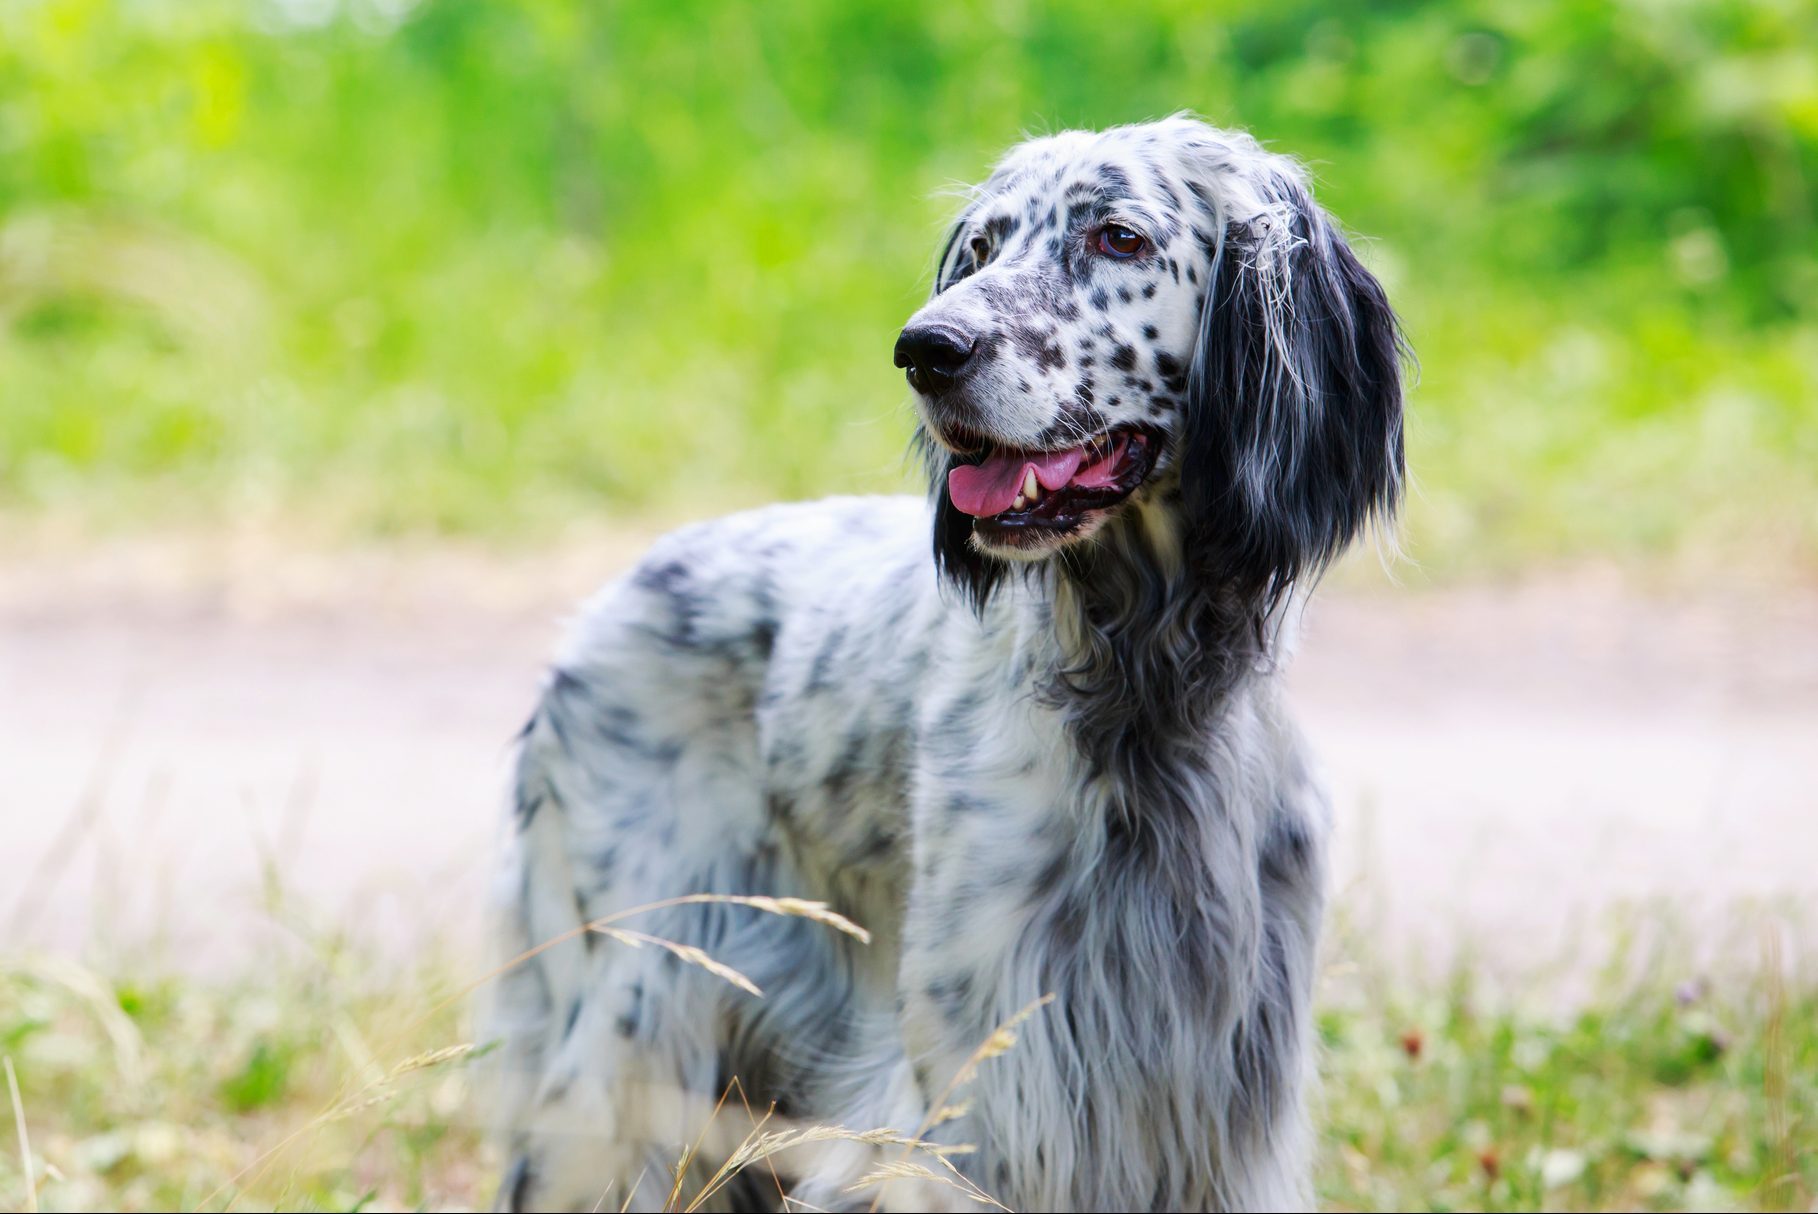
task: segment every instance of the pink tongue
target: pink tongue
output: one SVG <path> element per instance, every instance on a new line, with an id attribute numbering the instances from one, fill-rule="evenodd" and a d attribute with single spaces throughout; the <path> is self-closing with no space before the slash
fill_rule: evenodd
<path id="1" fill-rule="evenodd" d="M 956 508 L 973 517 L 990 517 L 1009 509 L 1020 491 L 1029 470 L 1033 468 L 1038 482 L 1044 490 L 1052 491 L 1066 485 L 1085 458 L 1082 447 L 1066 451 L 1034 453 L 1002 452 L 994 454 L 981 464 L 956 466 L 949 473 L 949 494 Z"/>
<path id="2" fill-rule="evenodd" d="M 1105 456 L 1096 463 L 1079 469 L 1073 476 L 1070 483 L 1077 488 L 1102 488 L 1117 482 L 1120 460 L 1125 451 L 1127 440 L 1119 436 Z"/>

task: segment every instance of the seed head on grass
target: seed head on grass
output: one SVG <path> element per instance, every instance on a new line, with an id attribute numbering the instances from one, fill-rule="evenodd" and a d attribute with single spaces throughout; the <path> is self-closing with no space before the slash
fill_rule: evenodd
<path id="1" fill-rule="evenodd" d="M 1038 1011 L 1055 1000 L 1055 994 L 1048 993 L 1026 1005 L 997 1027 L 964 1063 L 935 1104 L 938 1110 L 951 1092 L 968 1084 L 974 1079 L 983 1062 L 1006 1053 L 1017 1044 L 1016 1029 Z"/>
<path id="2" fill-rule="evenodd" d="M 946 1168 L 946 1174 L 939 1173 L 928 1167 L 906 1160 L 890 1161 L 879 1164 L 844 1191 L 849 1194 L 896 1180 L 911 1179 L 935 1183 L 960 1192 L 975 1202 L 1008 1212 L 1009 1208 L 979 1188 L 956 1169 L 944 1155 L 937 1155 L 937 1159 Z"/>
<path id="3" fill-rule="evenodd" d="M 964 1117 L 970 1108 L 970 1102 L 947 1103 L 954 1092 L 972 1082 L 984 1062 L 1007 1053 L 1017 1045 L 1017 1029 L 1037 1012 L 1055 1000 L 1055 994 L 1050 992 L 1027 1004 L 995 1028 L 964 1062 L 936 1099 L 930 1103 L 930 1111 L 914 1134 L 912 1141 L 921 1145 L 928 1132 L 937 1126 Z M 936 1157 L 959 1182 L 959 1186 L 980 1202 L 1004 1208 L 995 1200 L 980 1190 L 955 1169 L 945 1155 L 967 1152 L 972 1148 L 930 1148 Z M 910 1171 L 879 1175 L 878 1184 L 910 1177 Z M 909 1153 L 905 1152 L 895 1163 L 911 1167 Z M 881 1190 L 869 1208 L 875 1212 L 881 1204 Z"/>
<path id="4" fill-rule="evenodd" d="M 698 1210 L 716 1195 L 742 1171 L 753 1164 L 766 1161 L 783 1152 L 809 1145 L 836 1142 L 853 1142 L 873 1146 L 900 1145 L 912 1150 L 926 1145 L 893 1129 L 883 1128 L 864 1131 L 855 1131 L 836 1126 L 812 1125 L 801 1128 L 767 1131 L 760 1126 L 754 1128 L 707 1180 L 699 1191 L 681 1210 L 688 1214 Z"/>
<path id="5" fill-rule="evenodd" d="M 749 978 L 730 966 L 718 961 L 698 947 L 631 930 L 607 926 L 592 926 L 595 932 L 635 949 L 647 944 L 662 948 L 686 963 L 696 966 L 754 996 L 763 997 L 763 991 Z"/>

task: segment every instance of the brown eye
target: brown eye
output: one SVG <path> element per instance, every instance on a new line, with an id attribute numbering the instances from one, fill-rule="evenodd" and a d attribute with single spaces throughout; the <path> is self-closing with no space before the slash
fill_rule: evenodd
<path id="1" fill-rule="evenodd" d="M 1126 260 L 1136 257 L 1147 247 L 1147 239 L 1133 230 L 1120 224 L 1109 224 L 1099 230 L 1096 240 L 1097 250 L 1103 255 L 1119 260 Z"/>
<path id="2" fill-rule="evenodd" d="M 991 248 L 989 240 L 982 235 L 973 237 L 970 243 L 970 249 L 973 259 L 973 269 L 983 268 L 990 258 Z"/>

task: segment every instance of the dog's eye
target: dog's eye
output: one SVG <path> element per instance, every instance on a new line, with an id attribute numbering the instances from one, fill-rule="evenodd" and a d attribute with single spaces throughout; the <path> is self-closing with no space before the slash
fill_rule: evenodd
<path id="1" fill-rule="evenodd" d="M 985 236 L 979 235 L 972 238 L 969 246 L 973 261 L 972 266 L 974 270 L 981 269 L 990 260 L 991 246 L 989 241 Z"/>
<path id="2" fill-rule="evenodd" d="M 1126 260 L 1136 257 L 1147 247 L 1147 241 L 1142 235 L 1127 227 L 1117 224 L 1109 224 L 1099 230 L 1096 240 L 1097 251 L 1108 257 L 1119 260 Z"/>

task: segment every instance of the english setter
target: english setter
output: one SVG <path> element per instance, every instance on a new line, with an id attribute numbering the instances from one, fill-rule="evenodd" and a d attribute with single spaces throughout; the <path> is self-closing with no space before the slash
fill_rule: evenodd
<path id="1" fill-rule="evenodd" d="M 827 1124 L 971 1147 L 940 1160 L 921 1152 L 888 1184 L 869 1170 L 892 1151 L 845 1140 L 768 1159 L 715 1190 L 705 1208 L 977 1208 L 965 1185 L 1024 1210 L 1300 1209 L 1310 1197 L 1305 1091 L 1328 812 L 1279 688 L 1289 620 L 1321 569 L 1401 495 L 1403 342 L 1383 291 L 1309 195 L 1303 171 L 1250 138 L 1179 116 L 1156 123 L 1035 138 L 1013 149 L 971 197 L 941 253 L 933 295 L 897 338 L 932 476 L 929 499 L 847 498 L 772 507 L 677 531 L 590 602 L 555 664 L 518 750 L 504 896 L 510 953 L 562 938 L 506 974 L 497 1000 L 508 1164 L 499 1200 L 507 1209 L 657 1207 L 699 1191 L 739 1139 L 705 1129 L 721 1094 L 776 1112 L 775 1125 Z M 810 921 L 733 903 L 671 905 L 623 925 L 704 952 L 764 989 L 760 999 L 660 947 L 635 947 L 576 928 L 626 908 L 701 892 L 820 899 L 872 931 L 869 945 Z M 1004 1054 L 977 1065 L 976 1050 L 1020 1010 L 1051 993 Z"/>

